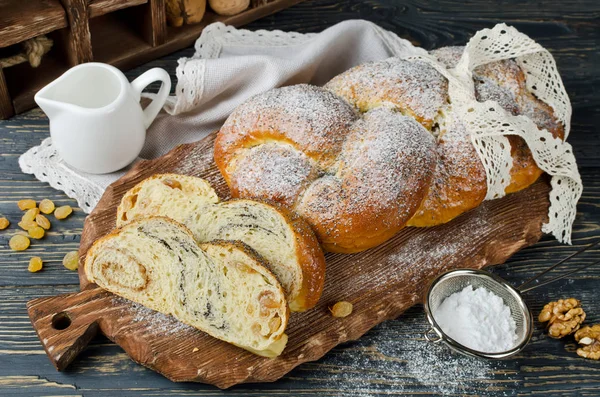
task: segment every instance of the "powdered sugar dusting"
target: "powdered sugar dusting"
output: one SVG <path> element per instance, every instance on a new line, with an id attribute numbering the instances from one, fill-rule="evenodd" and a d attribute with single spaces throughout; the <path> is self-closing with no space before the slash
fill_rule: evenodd
<path id="1" fill-rule="evenodd" d="M 351 213 L 366 207 L 366 203 L 372 202 L 379 207 L 389 208 L 402 198 L 407 201 L 421 190 L 422 180 L 428 180 L 435 157 L 435 141 L 429 132 L 411 118 L 384 107 L 379 107 L 365 114 L 362 119 L 356 122 L 347 140 L 341 158 L 343 164 L 340 174 L 343 180 L 356 184 L 356 191 L 350 196 L 348 208 Z"/>
<path id="2" fill-rule="evenodd" d="M 264 133 L 271 137 L 279 137 L 289 142 L 315 159 L 325 160 L 335 158 L 341 149 L 346 131 L 350 125 L 358 116 L 352 108 L 340 98 L 323 88 L 304 84 L 300 84 L 271 90 L 253 97 L 238 107 L 225 122 L 221 130 L 221 134 L 232 134 L 232 138 L 249 137 L 256 136 Z M 261 144 L 270 139 L 258 137 Z"/>
<path id="3" fill-rule="evenodd" d="M 413 62 L 396 58 L 390 58 L 383 61 L 368 63 L 353 68 L 333 78 L 325 87 L 343 98 L 362 111 L 366 111 L 383 103 L 390 103 L 402 111 L 415 115 L 422 120 L 426 128 L 430 128 L 434 119 L 443 105 L 447 103 L 447 82 L 443 76 L 427 63 L 420 61 Z"/>
<path id="4" fill-rule="evenodd" d="M 182 332 L 192 331 L 196 331 L 195 328 L 179 321 L 173 317 L 150 309 L 140 304 L 121 297 L 116 296 L 112 298 L 112 304 L 115 306 L 126 306 L 133 315 L 131 319 L 132 323 L 138 324 L 136 323 L 142 324 L 154 332 L 163 335 L 169 335 Z"/>
<path id="5" fill-rule="evenodd" d="M 435 161 L 435 141 L 429 132 L 413 119 L 387 107 L 380 107 L 368 112 L 354 124 L 347 138 L 334 175 L 316 180 L 307 190 L 298 208 L 301 214 L 314 226 L 326 231 L 330 235 L 346 232 L 352 229 L 352 216 L 357 215 L 372 221 L 360 226 L 361 232 L 367 235 L 373 235 L 373 228 L 384 226 L 394 229 L 402 225 L 411 217 L 425 194 Z"/>
<path id="6" fill-rule="evenodd" d="M 445 395 L 456 395 L 471 394 L 476 390 L 477 395 L 488 396 L 511 395 L 510 391 L 502 393 L 500 389 L 506 390 L 518 385 L 516 372 L 508 371 L 506 363 L 479 360 L 454 353 L 445 346 L 428 343 L 422 336 L 427 327 L 423 312 L 418 310 L 418 315 L 404 315 L 399 320 L 382 323 L 359 341 L 343 348 L 335 349 L 322 360 L 319 369 L 328 368 L 326 383 L 334 396 L 368 397 L 401 394 L 405 395 L 418 394 L 424 388 L 430 392 Z"/>
<path id="7" fill-rule="evenodd" d="M 289 207 L 293 206 L 301 192 L 310 180 L 317 177 L 319 170 L 312 160 L 302 152 L 287 144 L 266 143 L 252 148 L 241 153 L 235 164 L 236 172 L 232 173 L 231 179 L 232 190 L 236 191 L 241 197 L 258 198 L 266 197 Z"/>
<path id="8" fill-rule="evenodd" d="M 487 190 L 486 174 L 482 164 L 463 124 L 452 111 L 443 112 L 444 118 L 439 120 L 440 126 L 440 133 L 437 146 L 436 167 L 429 188 L 428 194 L 409 225 L 421 226 L 425 225 L 432 226 L 447 222 L 460 214 L 477 206 L 484 200 Z"/>

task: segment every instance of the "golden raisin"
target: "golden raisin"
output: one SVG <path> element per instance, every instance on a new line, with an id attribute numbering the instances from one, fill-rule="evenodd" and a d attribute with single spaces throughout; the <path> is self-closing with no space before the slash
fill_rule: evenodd
<path id="1" fill-rule="evenodd" d="M 51 227 L 51 224 L 48 219 L 44 215 L 40 214 L 38 214 L 35 219 L 35 222 L 41 227 L 47 230 Z"/>
<path id="2" fill-rule="evenodd" d="M 55 207 L 55 205 L 51 200 L 47 199 L 44 199 L 40 202 L 39 207 L 40 211 L 45 214 L 50 214 L 54 211 Z"/>
<path id="3" fill-rule="evenodd" d="M 7 218 L 2 217 L 1 219 L 0 217 L 0 230 L 3 230 L 7 228 L 10 224 L 10 223 Z"/>
<path id="4" fill-rule="evenodd" d="M 345 301 L 342 301 L 335 303 L 332 308 L 329 309 L 334 317 L 346 317 L 352 313 L 353 307 L 352 303 Z"/>
<path id="5" fill-rule="evenodd" d="M 64 219 L 69 216 L 72 212 L 72 210 L 71 206 L 67 205 L 56 208 L 54 212 L 55 218 L 60 220 Z"/>
<path id="6" fill-rule="evenodd" d="M 270 291 L 262 291 L 259 295 L 260 311 L 263 316 L 268 314 L 270 310 L 268 309 L 274 309 L 280 307 L 280 303 L 276 299 L 274 293 Z"/>
<path id="7" fill-rule="evenodd" d="M 76 251 L 72 251 L 67 253 L 63 259 L 63 263 L 64 267 L 70 270 L 74 271 L 78 269 L 78 252 Z"/>
<path id="8" fill-rule="evenodd" d="M 43 265 L 42 259 L 39 257 L 32 257 L 30 260 L 28 267 L 28 271 L 34 273 L 39 271 L 42 269 Z"/>
<path id="9" fill-rule="evenodd" d="M 182 186 L 180 182 L 176 180 L 168 178 L 162 180 L 162 183 L 170 187 L 170 188 L 182 190 Z"/>
<path id="10" fill-rule="evenodd" d="M 36 222 L 32 221 L 22 221 L 18 223 L 18 226 L 24 230 L 27 231 L 33 228 L 38 226 Z"/>
<path id="11" fill-rule="evenodd" d="M 275 333 L 280 327 L 281 325 L 281 320 L 279 316 L 275 316 L 269 320 L 269 328 L 271 333 Z"/>
<path id="12" fill-rule="evenodd" d="M 36 216 L 39 214 L 39 209 L 37 208 L 33 208 L 28 210 L 27 211 L 22 217 L 22 221 L 34 221 Z"/>
<path id="13" fill-rule="evenodd" d="M 23 210 L 27 210 L 32 209 L 36 207 L 36 203 L 34 200 L 30 199 L 26 199 L 18 201 L 17 206 L 18 204 L 19 209 Z"/>
<path id="14" fill-rule="evenodd" d="M 255 322 L 251 327 L 252 332 L 256 335 L 261 335 L 262 333 L 262 328 L 260 324 Z"/>
<path id="15" fill-rule="evenodd" d="M 9 244 L 10 248 L 15 251 L 22 251 L 27 249 L 30 245 L 30 240 L 27 236 L 19 235 L 15 235 L 10 239 Z"/>
<path id="16" fill-rule="evenodd" d="M 36 227 L 29 229 L 28 228 L 28 232 L 29 236 L 35 239 L 39 239 L 43 238 L 45 234 L 45 230 L 41 227 L 40 226 L 36 226 Z"/>

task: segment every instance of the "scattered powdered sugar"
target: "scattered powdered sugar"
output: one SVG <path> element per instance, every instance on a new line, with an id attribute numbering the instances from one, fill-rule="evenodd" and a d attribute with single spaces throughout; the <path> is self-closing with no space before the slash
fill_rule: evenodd
<path id="1" fill-rule="evenodd" d="M 390 103 L 405 112 L 416 115 L 423 120 L 426 128 L 430 128 L 432 121 L 438 113 L 440 109 L 447 101 L 447 81 L 441 74 L 430 65 L 421 61 L 410 61 L 397 58 L 390 58 L 382 61 L 363 64 L 353 68 L 333 78 L 325 87 L 345 99 L 359 109 L 365 111 L 386 102 Z"/>
<path id="2" fill-rule="evenodd" d="M 257 198 L 266 198 L 273 200 L 289 207 L 293 206 L 302 190 L 306 188 L 307 183 L 317 176 L 317 170 L 311 159 L 302 152 L 297 150 L 293 146 L 283 143 L 268 143 L 256 146 L 244 151 L 236 162 L 236 171 L 230 176 L 232 188 L 242 197 Z"/>
<path id="3" fill-rule="evenodd" d="M 429 343 L 422 336 L 427 327 L 424 315 L 420 309 L 418 315 L 410 314 L 418 310 L 412 310 L 399 319 L 382 323 L 358 341 L 333 350 L 323 359 L 318 367 L 320 371 L 327 370 L 327 395 L 361 397 L 422 394 L 424 389 L 431 393 L 446 395 L 456 395 L 475 394 L 481 396 L 493 396 L 508 395 L 500 390 L 509 390 L 518 384 L 515 372 L 510 370 L 504 362 L 482 360 L 461 355 L 452 351 L 446 345 Z"/>
<path id="4" fill-rule="evenodd" d="M 478 205 L 484 200 L 487 190 L 487 184 L 485 170 L 464 125 L 449 107 L 440 113 L 438 120 L 440 128 L 440 133 L 438 138 L 436 167 L 431 180 L 428 193 L 423 203 L 413 218 L 414 224 L 420 226 L 424 224 L 431 226 L 447 222 L 454 217 Z"/>
<path id="5" fill-rule="evenodd" d="M 470 285 L 461 290 L 447 297 L 433 312 L 435 320 L 445 333 L 456 341 L 474 350 L 491 353 L 503 352 L 512 349 L 516 344 L 517 338 L 515 322 L 511 315 L 510 309 L 501 298 L 483 287 L 475 289 Z"/>
<path id="6" fill-rule="evenodd" d="M 454 68 L 460 59 L 464 51 L 465 46 L 446 46 L 428 52 L 433 56 L 448 69 Z"/>
<path id="7" fill-rule="evenodd" d="M 264 143 L 272 139 L 276 141 L 287 141 L 314 158 L 335 158 L 342 145 L 349 126 L 358 116 L 352 107 L 347 104 L 343 99 L 322 88 L 305 84 L 301 84 L 274 89 L 257 95 L 245 102 L 236 109 L 225 122 L 221 130 L 221 134 L 231 134 L 231 140 L 223 140 L 224 145 L 232 144 L 233 148 L 238 144 L 248 147 L 243 139 L 254 138 L 262 134 L 257 143 Z"/>
<path id="8" fill-rule="evenodd" d="M 517 99 L 526 95 L 525 78 L 522 71 L 518 66 L 515 61 L 509 60 L 498 61 L 479 66 L 473 70 L 473 77 L 476 97 L 479 102 L 484 102 L 490 100 L 496 102 L 505 110 L 510 114 L 515 115 L 519 114 L 519 108 L 517 103 Z"/>
<path id="9" fill-rule="evenodd" d="M 340 158 L 341 164 L 336 177 L 341 180 L 339 194 L 334 196 L 315 195 L 313 200 L 303 203 L 308 207 L 302 211 L 310 216 L 310 212 L 326 219 L 330 219 L 350 214 L 365 214 L 376 220 L 383 212 L 391 217 L 401 216 L 404 222 L 418 204 L 411 197 L 416 196 L 419 201 L 427 187 L 424 181 L 428 180 L 433 169 L 435 158 L 435 142 L 431 135 L 413 119 L 385 107 L 380 107 L 366 113 L 363 118 L 355 123 L 348 137 Z M 343 214 L 327 214 L 334 208 L 342 209 Z M 338 201 L 344 202 L 344 206 L 335 206 Z"/>
<path id="10" fill-rule="evenodd" d="M 395 230 L 403 226 L 415 211 L 427 191 L 428 183 L 435 165 L 435 140 L 428 131 L 412 118 L 403 115 L 396 110 L 382 106 L 365 113 L 362 119 L 356 121 L 347 137 L 334 175 L 327 175 L 317 179 L 308 187 L 297 208 L 301 215 L 315 228 L 329 237 L 336 238 L 346 234 L 356 237 L 377 235 L 384 228 Z"/>
<path id="11" fill-rule="evenodd" d="M 121 297 L 116 296 L 112 298 L 112 304 L 115 306 L 126 306 L 128 311 L 132 314 L 131 323 L 134 324 L 141 323 L 153 332 L 162 335 L 168 335 L 188 331 L 197 331 L 194 327 L 183 323 L 171 316 L 155 311 L 140 304 Z"/>

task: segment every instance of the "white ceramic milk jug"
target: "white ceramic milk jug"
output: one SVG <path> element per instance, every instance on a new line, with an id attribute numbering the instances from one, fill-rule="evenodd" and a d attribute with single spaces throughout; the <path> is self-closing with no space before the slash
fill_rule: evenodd
<path id="1" fill-rule="evenodd" d="M 146 130 L 153 121 L 169 95 L 171 83 L 168 73 L 163 69 L 155 68 L 146 72 L 130 83 L 121 71 L 114 67 L 103 63 L 85 63 L 72 68 L 37 93 L 35 97 L 36 102 L 49 118 L 52 141 L 59 154 L 66 163 L 79 170 L 90 173 L 99 174 L 112 172 L 127 166 L 139 155 L 145 140 Z M 142 90 L 154 81 L 161 81 L 162 85 L 155 99 L 143 110 L 139 102 Z"/>

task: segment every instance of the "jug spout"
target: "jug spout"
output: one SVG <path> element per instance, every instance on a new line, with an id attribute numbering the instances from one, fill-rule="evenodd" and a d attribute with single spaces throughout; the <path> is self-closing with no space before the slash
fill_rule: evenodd
<path id="1" fill-rule="evenodd" d="M 63 109 L 65 104 L 59 100 L 55 99 L 55 91 L 60 88 L 57 86 L 60 80 L 56 80 L 43 88 L 35 95 L 34 99 L 37 104 L 48 117 L 50 119 L 58 115 Z"/>
<path id="2" fill-rule="evenodd" d="M 35 101 L 42 110 L 47 116 L 50 120 L 55 117 L 60 113 L 62 108 L 60 103 L 56 101 L 36 96 Z"/>

